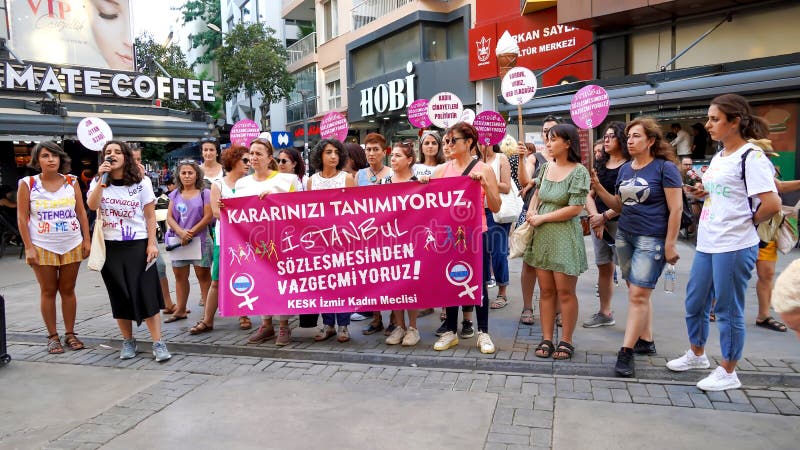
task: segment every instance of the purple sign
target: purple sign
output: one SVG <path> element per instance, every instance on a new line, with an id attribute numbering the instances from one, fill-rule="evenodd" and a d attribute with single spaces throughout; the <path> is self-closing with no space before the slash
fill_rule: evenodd
<path id="1" fill-rule="evenodd" d="M 414 101 L 409 105 L 407 113 L 408 119 L 412 126 L 419 128 L 428 128 L 432 123 L 428 117 L 427 111 L 428 105 L 428 99 L 420 99 Z"/>
<path id="2" fill-rule="evenodd" d="M 231 145 L 240 145 L 248 147 L 254 139 L 258 138 L 260 131 L 259 126 L 254 120 L 244 119 L 235 123 L 231 129 L 230 134 Z"/>
<path id="3" fill-rule="evenodd" d="M 328 139 L 333 138 L 343 142 L 347 136 L 348 130 L 348 123 L 346 118 L 338 112 L 332 111 L 325 115 L 320 124 L 320 136 L 324 139 Z"/>
<path id="4" fill-rule="evenodd" d="M 503 117 L 497 112 L 488 110 L 478 113 L 473 122 L 473 126 L 478 130 L 478 140 L 481 145 L 492 145 L 500 143 L 506 134 L 506 123 Z"/>
<path id="5" fill-rule="evenodd" d="M 597 126 L 604 121 L 608 114 L 610 104 L 608 95 L 605 89 L 596 85 L 587 85 L 579 90 L 574 96 L 571 103 L 570 113 L 573 121 L 580 129 L 591 129 Z"/>

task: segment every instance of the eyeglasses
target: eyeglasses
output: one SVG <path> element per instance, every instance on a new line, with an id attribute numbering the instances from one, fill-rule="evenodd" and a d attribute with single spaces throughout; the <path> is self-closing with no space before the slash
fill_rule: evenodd
<path id="1" fill-rule="evenodd" d="M 408 141 L 402 141 L 404 142 L 399 142 L 394 145 L 397 146 L 403 147 L 409 149 L 413 149 L 414 146 L 412 142 Z"/>
<path id="2" fill-rule="evenodd" d="M 249 158 L 245 157 L 240 160 L 245 164 L 249 164 L 250 160 Z"/>
<path id="3" fill-rule="evenodd" d="M 444 139 L 444 143 L 447 145 L 455 145 L 457 140 L 465 140 L 468 138 L 464 137 L 455 137 L 451 138 L 446 138 Z"/>
<path id="4" fill-rule="evenodd" d="M 607 134 L 603 136 L 603 140 L 611 140 L 616 138 L 616 135 L 614 134 Z"/>
<path id="5" fill-rule="evenodd" d="M 281 158 L 276 160 L 279 164 L 287 164 L 293 162 L 291 159 L 285 159 Z"/>
<path id="6" fill-rule="evenodd" d="M 217 141 L 217 139 L 212 137 L 205 137 L 200 140 L 201 143 L 209 143 L 207 142 L 216 143 Z"/>

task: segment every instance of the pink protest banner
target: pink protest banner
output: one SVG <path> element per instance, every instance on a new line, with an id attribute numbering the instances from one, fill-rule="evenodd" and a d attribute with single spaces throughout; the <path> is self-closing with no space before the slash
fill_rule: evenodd
<path id="1" fill-rule="evenodd" d="M 487 145 L 492 145 L 500 143 L 505 136 L 506 132 L 506 123 L 503 117 L 498 112 L 487 110 L 477 114 L 472 124 L 478 132 L 478 139 L 480 144 Z"/>
<path id="2" fill-rule="evenodd" d="M 251 142 L 259 136 L 260 132 L 259 126 L 255 121 L 248 119 L 244 119 L 235 123 L 232 127 L 230 133 L 230 139 L 232 144 L 237 145 L 249 146 Z"/>
<path id="3" fill-rule="evenodd" d="M 391 309 L 414 309 L 473 304 L 480 304 L 482 279 L 482 209 L 480 184 L 466 176 L 432 180 L 427 184 L 410 182 L 374 186 L 267 195 L 263 200 L 253 197 L 226 199 L 222 214 L 220 278 L 220 312 L 225 316 L 368 311 Z"/>
<path id="4" fill-rule="evenodd" d="M 432 123 L 428 117 L 428 99 L 417 99 L 408 106 L 407 114 L 409 123 L 416 128 L 428 128 Z"/>
<path id="5" fill-rule="evenodd" d="M 348 123 L 346 118 L 341 113 L 333 111 L 325 115 L 320 124 L 320 136 L 324 139 L 328 139 L 333 138 L 343 142 L 347 136 L 348 130 Z"/>

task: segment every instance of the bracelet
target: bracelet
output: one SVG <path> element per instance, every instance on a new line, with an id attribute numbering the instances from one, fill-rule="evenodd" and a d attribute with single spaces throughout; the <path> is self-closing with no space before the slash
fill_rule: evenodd
<path id="1" fill-rule="evenodd" d="M 603 216 L 605 221 L 606 221 L 610 220 L 606 213 L 609 211 L 607 210 L 603 212 L 602 215 Z"/>

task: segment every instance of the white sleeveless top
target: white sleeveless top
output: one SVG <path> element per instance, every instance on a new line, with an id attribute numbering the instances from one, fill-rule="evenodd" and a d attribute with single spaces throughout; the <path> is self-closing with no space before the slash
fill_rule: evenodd
<path id="1" fill-rule="evenodd" d="M 82 243 L 82 234 L 76 211 L 76 201 L 77 179 L 73 176 L 64 177 L 64 182 L 56 192 L 50 192 L 45 189 L 39 175 L 31 177 L 26 177 L 20 180 L 20 184 L 26 184 L 30 192 L 30 218 L 28 222 L 28 227 L 32 243 L 36 246 L 60 255 L 67 253 Z"/>
<path id="2" fill-rule="evenodd" d="M 225 182 L 223 178 L 218 180 L 213 183 L 216 184 L 220 190 L 220 198 L 222 199 L 231 198 L 235 197 L 235 188 L 230 188 Z M 221 220 L 216 220 L 214 237 L 215 235 L 215 246 L 220 244 Z"/>
<path id="3" fill-rule="evenodd" d="M 320 190 L 346 187 L 346 181 L 347 173 L 343 171 L 339 171 L 333 178 L 323 178 L 320 171 L 311 176 L 311 190 Z"/>

